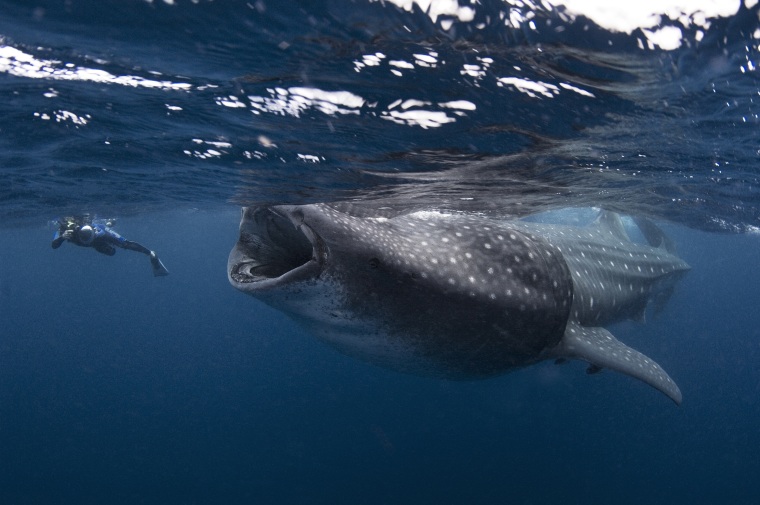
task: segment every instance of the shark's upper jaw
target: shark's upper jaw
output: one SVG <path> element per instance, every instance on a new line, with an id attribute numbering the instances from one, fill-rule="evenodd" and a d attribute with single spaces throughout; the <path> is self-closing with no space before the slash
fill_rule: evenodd
<path id="1" fill-rule="evenodd" d="M 317 277 L 322 271 L 326 257 L 326 250 L 320 237 L 305 224 L 298 222 L 297 218 L 271 207 L 243 208 L 238 242 L 231 252 L 228 262 L 228 276 L 231 283 L 237 288 L 244 291 L 256 291 L 279 286 L 288 283 Z"/>

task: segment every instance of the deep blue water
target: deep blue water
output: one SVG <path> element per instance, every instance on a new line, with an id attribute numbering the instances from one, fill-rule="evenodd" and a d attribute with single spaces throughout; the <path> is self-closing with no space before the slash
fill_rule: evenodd
<path id="1" fill-rule="evenodd" d="M 758 125 L 760 25 L 757 6 L 712 21 L 706 30 L 663 19 L 662 26 L 682 26 L 682 47 L 671 50 L 640 48 L 645 32 L 617 33 L 558 11 L 486 1 L 474 6 L 474 19 L 445 25 L 423 13 L 365 1 L 147 2 L 141 1 L 0 2 L 0 260 L 0 504 L 173 503 L 399 503 L 756 503 L 760 495 L 760 338 L 758 248 L 760 159 Z M 329 201 L 339 199 L 518 216 L 561 207 L 599 206 L 658 219 L 692 268 L 660 316 L 610 328 L 619 339 L 656 359 L 678 383 L 685 397 L 680 408 L 638 381 L 610 372 L 587 376 L 582 363 L 539 365 L 487 382 L 449 382 L 396 374 L 343 356 L 311 337 L 282 315 L 229 287 L 225 260 L 236 240 L 240 204 Z M 123 250 L 111 258 L 68 244 L 53 252 L 48 221 L 72 211 L 117 218 L 117 231 L 158 251 L 172 275 L 153 279 L 146 257 Z"/>

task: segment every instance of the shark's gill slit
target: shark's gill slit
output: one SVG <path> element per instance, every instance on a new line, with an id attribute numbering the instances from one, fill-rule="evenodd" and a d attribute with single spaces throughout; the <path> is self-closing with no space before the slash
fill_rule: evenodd
<path id="1" fill-rule="evenodd" d="M 267 209 L 260 209 L 254 215 L 249 228 L 240 234 L 246 258 L 238 266 L 232 277 L 238 282 L 245 283 L 257 282 L 268 279 L 274 279 L 305 265 L 313 258 L 313 245 L 300 228 L 295 226 L 289 219 Z"/>

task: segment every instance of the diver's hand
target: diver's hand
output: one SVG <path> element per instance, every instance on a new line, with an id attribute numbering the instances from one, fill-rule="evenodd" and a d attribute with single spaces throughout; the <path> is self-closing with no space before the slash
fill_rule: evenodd
<path id="1" fill-rule="evenodd" d="M 62 237 L 67 240 L 71 239 L 71 236 L 72 238 L 74 231 L 69 229 L 63 232 Z"/>

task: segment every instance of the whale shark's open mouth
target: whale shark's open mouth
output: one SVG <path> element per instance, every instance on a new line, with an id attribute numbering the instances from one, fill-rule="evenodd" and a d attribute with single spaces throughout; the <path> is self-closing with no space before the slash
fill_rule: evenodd
<path id="1" fill-rule="evenodd" d="M 246 285 L 243 289 L 258 289 L 315 276 L 320 272 L 324 257 L 324 249 L 321 239 L 306 225 L 302 223 L 295 224 L 289 215 L 270 207 L 244 208 L 240 229 L 240 236 L 237 244 L 231 253 L 228 264 L 228 274 L 231 281 L 238 285 Z"/>

